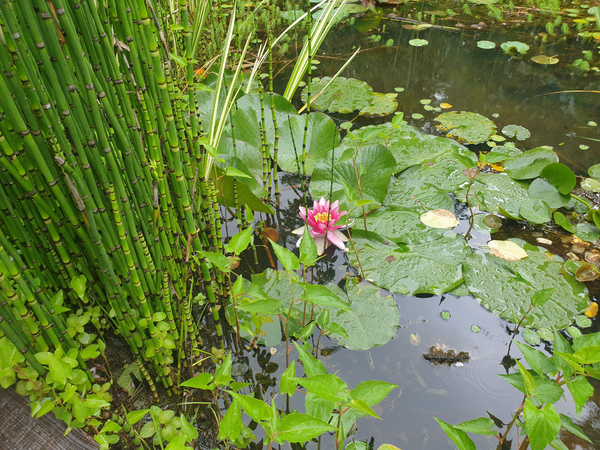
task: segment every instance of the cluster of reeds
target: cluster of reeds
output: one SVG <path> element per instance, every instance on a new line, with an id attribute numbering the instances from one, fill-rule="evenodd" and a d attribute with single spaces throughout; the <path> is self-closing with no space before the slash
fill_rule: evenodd
<path id="1" fill-rule="evenodd" d="M 103 318 L 93 322 L 110 326 L 127 341 L 148 382 L 148 367 L 169 391 L 174 384 L 170 375 L 174 349 L 188 349 L 191 359 L 199 357 L 202 344 L 192 312 L 194 305 L 208 299 L 219 335 L 217 298 L 228 293 L 227 279 L 204 256 L 223 251 L 214 162 L 215 152 L 237 95 L 243 87 L 241 68 L 252 37 L 252 30 L 240 33 L 255 14 L 247 13 L 242 21 L 236 20 L 237 6 L 226 14 L 205 0 L 0 0 L 0 337 L 7 336 L 40 374 L 45 370 L 34 358 L 36 352 L 79 347 L 67 323 L 76 310 L 102 312 Z M 219 62 L 211 121 L 204 130 L 194 89 L 198 55 L 216 55 Z M 319 44 L 335 16 L 333 0 L 328 0 L 327 12 L 314 27 L 320 32 L 304 50 L 285 95 L 290 99 Z M 271 27 L 246 86 L 251 85 L 265 59 L 277 43 Z M 265 188 L 277 179 L 277 141 L 272 163 L 269 150 L 265 155 Z M 274 120 L 272 68 L 270 64 L 270 104 L 263 105 L 262 112 L 270 106 Z M 237 218 L 246 226 L 246 216 L 236 201 Z M 224 73 L 229 66 L 234 72 L 226 86 Z M 231 46 L 236 41 L 240 50 L 231 58 Z M 272 6 L 263 18 L 276 17 Z M 66 308 L 56 300 L 62 291 Z"/>

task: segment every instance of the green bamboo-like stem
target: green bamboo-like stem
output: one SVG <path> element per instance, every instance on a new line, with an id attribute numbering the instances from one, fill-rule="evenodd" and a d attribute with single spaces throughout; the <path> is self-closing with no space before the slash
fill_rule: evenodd
<path id="1" fill-rule="evenodd" d="M 311 97 L 311 84 L 312 60 L 311 35 L 312 31 L 311 28 L 312 22 L 311 5 L 310 0 L 307 0 L 308 13 L 307 16 L 307 42 L 308 52 L 307 75 L 307 104 L 304 128 L 302 151 L 302 156 L 301 160 L 302 164 L 302 172 L 300 175 L 304 181 L 306 174 L 306 170 L 305 166 L 306 156 L 306 151 L 308 131 L 308 123 L 310 115 Z"/>
<path id="2" fill-rule="evenodd" d="M 279 135 L 279 131 L 275 108 L 275 103 L 273 85 L 273 69 L 272 58 L 273 48 L 271 44 L 272 40 L 272 31 L 269 27 L 269 37 L 268 35 L 270 49 L 269 54 L 269 85 L 270 103 L 274 130 L 273 153 L 273 172 L 272 176 L 274 185 L 275 197 L 275 202 L 279 204 L 279 196 L 280 196 L 278 180 L 278 155 Z"/>
<path id="3" fill-rule="evenodd" d="M 136 357 L 135 361 L 139 368 L 142 375 L 148 384 L 151 390 L 152 394 L 155 399 L 158 399 L 158 393 L 155 385 L 152 379 L 146 369 L 141 359 Z"/>
<path id="4" fill-rule="evenodd" d="M 261 119 L 260 123 L 261 143 L 261 148 L 263 159 L 263 188 L 268 194 L 270 190 L 270 180 L 269 173 L 270 175 L 269 164 L 270 160 L 269 155 L 269 149 L 267 141 L 266 131 L 266 127 L 264 109 L 264 91 L 261 80 L 258 81 L 259 91 L 260 107 Z M 263 198 L 263 201 L 266 201 L 266 198 Z"/>

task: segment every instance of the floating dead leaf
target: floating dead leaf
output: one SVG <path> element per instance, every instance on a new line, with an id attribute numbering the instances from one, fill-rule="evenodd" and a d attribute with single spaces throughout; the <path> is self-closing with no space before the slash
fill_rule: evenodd
<path id="1" fill-rule="evenodd" d="M 444 109 L 448 109 L 452 108 L 452 105 L 448 103 L 442 103 L 438 106 L 440 106 L 440 108 Z"/>
<path id="2" fill-rule="evenodd" d="M 511 241 L 505 241 L 493 240 L 488 242 L 488 245 L 492 254 L 502 259 L 509 261 L 518 261 L 528 256 L 527 252 L 517 244 Z"/>
<path id="3" fill-rule="evenodd" d="M 591 250 L 586 252 L 585 255 L 585 259 L 588 263 L 592 264 L 599 265 L 600 261 L 600 253 L 597 249 L 593 249 Z"/>
<path id="4" fill-rule="evenodd" d="M 600 278 L 600 273 L 589 264 L 585 263 L 576 271 L 575 276 L 577 280 L 582 282 L 593 281 Z"/>
<path id="5" fill-rule="evenodd" d="M 450 211 L 443 209 L 439 209 L 437 210 L 433 210 L 423 214 L 420 217 L 421 221 L 426 225 L 432 228 L 453 228 L 458 225 L 458 221 L 455 215 Z"/>
<path id="6" fill-rule="evenodd" d="M 502 224 L 502 219 L 498 216 L 491 214 L 489 215 L 488 215 L 484 218 L 484 222 L 488 227 L 493 229 L 497 229 L 501 228 Z"/>
<path id="7" fill-rule="evenodd" d="M 585 312 L 585 315 L 590 318 L 595 318 L 598 312 L 598 304 L 595 302 L 590 302 L 589 306 L 588 307 Z"/>
<path id="8" fill-rule="evenodd" d="M 410 343 L 415 346 L 419 345 L 421 341 L 421 337 L 416 333 L 410 335 Z"/>
<path id="9" fill-rule="evenodd" d="M 536 241 L 541 244 L 546 245 L 551 245 L 554 243 L 550 240 L 545 238 L 536 238 Z"/>
<path id="10" fill-rule="evenodd" d="M 553 56 L 549 56 L 541 54 L 542 55 L 537 55 L 532 57 L 531 60 L 536 63 L 538 64 L 547 65 L 551 65 L 559 63 L 559 59 Z"/>
<path id="11" fill-rule="evenodd" d="M 277 348 L 273 347 L 271 347 L 270 350 L 270 354 L 273 355 L 277 352 Z"/>

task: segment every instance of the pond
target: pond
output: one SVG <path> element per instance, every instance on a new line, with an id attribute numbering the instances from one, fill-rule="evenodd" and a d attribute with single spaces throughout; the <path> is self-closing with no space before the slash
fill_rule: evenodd
<path id="1" fill-rule="evenodd" d="M 374 21 L 377 27 L 367 32 L 358 32 L 360 18 L 354 27 L 348 23 L 325 40 L 317 57 L 320 63 L 313 67 L 313 76 L 333 76 L 359 46 L 363 49 L 340 75 L 366 82 L 376 92 L 397 94 L 398 107 L 407 122 L 425 133 L 442 135 L 434 118 L 441 114 L 424 105 L 451 104 L 451 110 L 476 112 L 494 120 L 498 131 L 510 124 L 524 126 L 532 136 L 517 144 L 522 151 L 549 144 L 560 157 L 560 161 L 580 175 L 587 174 L 587 168 L 600 161 L 600 144 L 583 138 L 600 139 L 600 105 L 598 93 L 553 93 L 560 91 L 598 89 L 598 72 L 584 73 L 568 65 L 584 50 L 597 52 L 597 44 L 575 37 L 542 43 L 538 34 L 546 29 L 539 22 L 474 29 L 468 25 L 453 31 L 431 28 L 419 32 L 403 28 L 403 23 L 385 18 L 386 10 L 383 19 Z M 497 375 L 507 373 L 502 364 L 512 337 L 514 325 L 490 313 L 471 296 L 441 295 L 405 296 L 394 294 L 400 313 L 399 327 L 392 340 L 386 344 L 366 351 L 352 351 L 339 346 L 336 340 L 320 337 L 321 359 L 329 373 L 335 372 L 351 387 L 367 379 L 378 379 L 399 385 L 375 410 L 382 419 L 360 418 L 354 439 L 378 445 L 389 443 L 405 450 L 456 448 L 435 421 L 434 417 L 453 424 L 488 415 L 507 424 L 522 402 L 522 394 Z M 292 250 L 297 238 L 289 232 L 303 224 L 297 216 L 300 181 L 286 177 L 294 190 L 283 188 L 280 220 L 268 221 L 280 234 L 280 244 Z M 600 385 L 595 383 L 596 393 L 576 421 L 595 444 L 589 444 L 570 434 L 561 435 L 568 448 L 600 449 Z M 355 273 L 343 251 L 330 249 L 311 276 L 313 281 L 339 283 L 349 273 Z M 432 346 L 469 352 L 470 360 L 463 364 L 435 365 L 423 357 Z M 280 368 L 273 376 L 279 377 L 285 365 L 285 355 L 278 350 L 273 356 L 263 355 L 263 364 L 251 363 L 253 373 L 264 373 L 267 362 L 275 362 Z M 523 41 L 531 47 L 527 56 L 509 56 L 500 49 L 500 44 L 507 41 Z M 373 119 L 349 114 L 333 114 L 337 123 L 352 119 L 355 127 L 388 122 L 390 118 Z M 535 244 L 536 230 L 504 226 L 503 237 L 520 236 Z M 559 56 L 561 65 L 538 65 L 529 58 L 539 53 Z M 573 401 L 568 395 L 556 405 L 559 412 L 576 417 Z M 395 13 L 406 18 L 409 12 L 445 9 L 436 5 L 423 3 Z M 497 449 L 496 437 L 474 437 L 478 449 Z M 475 231 L 470 241 L 470 246 L 479 247 L 492 239 L 489 233 Z M 463 209 L 462 219 L 456 233 L 467 232 L 469 212 Z M 497 43 L 496 50 L 478 48 L 477 42 L 483 40 Z M 418 37 L 429 41 L 425 47 L 412 47 L 409 41 Z M 490 151 L 490 146 L 483 144 L 468 146 L 477 151 Z M 513 358 L 523 359 L 519 349 L 513 345 L 510 353 Z M 590 285 L 592 299 L 598 300 L 598 285 Z M 334 448 L 333 442 L 324 439 L 318 448 Z M 513 431 L 509 437 L 514 449 L 518 438 Z M 292 402 L 291 407 L 302 408 L 302 403 Z M 306 448 L 317 448 L 317 443 L 309 443 Z M 547 343 L 536 348 L 549 350 Z M 597 322 L 590 331 L 598 331 Z M 441 25 L 454 25 L 440 20 Z M 265 390 L 266 397 L 274 390 Z"/>

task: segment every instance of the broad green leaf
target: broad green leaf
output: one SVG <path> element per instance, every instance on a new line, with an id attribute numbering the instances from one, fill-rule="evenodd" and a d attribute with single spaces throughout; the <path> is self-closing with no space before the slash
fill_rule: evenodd
<path id="1" fill-rule="evenodd" d="M 282 301 L 278 299 L 261 299 L 255 300 L 243 299 L 238 303 L 237 308 L 241 310 L 253 313 L 257 313 L 269 315 L 273 315 L 277 313 L 283 305 Z"/>
<path id="2" fill-rule="evenodd" d="M 360 382 L 350 393 L 351 398 L 363 400 L 368 406 L 373 406 L 381 401 L 394 389 L 398 387 L 397 385 L 382 381 L 374 380 Z"/>
<path id="3" fill-rule="evenodd" d="M 525 392 L 528 396 L 532 395 L 535 388 L 535 381 L 533 377 L 524 367 L 519 361 L 516 361 L 518 368 L 519 372 L 521 375 Z"/>
<path id="4" fill-rule="evenodd" d="M 282 395 L 286 394 L 290 396 L 290 397 L 294 395 L 297 385 L 295 380 L 296 376 L 296 369 L 295 362 L 293 359 L 290 364 L 283 373 L 279 384 L 280 394 Z"/>
<path id="5" fill-rule="evenodd" d="M 575 357 L 578 358 L 581 364 L 592 364 L 600 362 L 600 345 L 589 345 L 577 350 L 574 354 Z"/>
<path id="6" fill-rule="evenodd" d="M 71 280 L 71 286 L 81 300 L 83 298 L 86 291 L 86 283 L 87 281 L 85 275 L 82 275 L 74 277 Z"/>
<path id="7" fill-rule="evenodd" d="M 292 252 L 281 246 L 270 239 L 269 240 L 277 257 L 286 271 L 291 272 L 300 268 L 299 260 Z"/>
<path id="8" fill-rule="evenodd" d="M 561 424 L 560 418 L 556 410 L 552 404 L 548 404 L 539 410 L 535 405 L 531 399 L 525 399 L 524 416 L 531 447 L 532 450 L 544 450 L 548 444 L 556 438 L 560 430 Z"/>
<path id="9" fill-rule="evenodd" d="M 567 206 L 571 200 L 570 195 L 564 195 L 558 191 L 556 187 L 555 187 L 547 181 L 541 178 L 537 178 L 529 185 L 528 194 L 531 199 L 541 200 L 553 209 L 555 209 Z M 546 166 L 549 167 L 555 163 Z"/>
<path id="10" fill-rule="evenodd" d="M 588 173 L 590 176 L 590 177 L 600 181 L 600 163 L 589 167 L 588 169 Z"/>
<path id="11" fill-rule="evenodd" d="M 245 395 L 240 394 L 230 391 L 228 391 L 231 396 L 236 400 L 240 406 L 250 417 L 256 421 L 261 421 L 270 419 L 270 410 L 268 405 L 264 401 Z"/>
<path id="12" fill-rule="evenodd" d="M 472 144 L 482 143 L 488 140 L 496 131 L 496 125 L 489 119 L 479 114 L 470 112 L 459 112 L 454 111 L 441 114 L 434 119 L 440 123 L 437 127 L 446 132 L 448 137 L 452 137 L 456 138 L 460 141 Z"/>
<path id="13" fill-rule="evenodd" d="M 311 108 L 332 112 L 339 112 L 345 114 L 365 108 L 372 102 L 374 94 L 372 89 L 366 82 L 351 78 L 337 77 L 331 83 L 315 100 L 311 101 Z M 313 78 L 311 86 L 311 97 L 322 91 L 332 78 L 324 77 L 322 78 Z M 302 92 L 301 98 L 305 104 L 307 101 L 307 87 Z"/>
<path id="14" fill-rule="evenodd" d="M 325 422 L 329 422 L 333 411 L 337 405 L 337 403 L 324 399 L 309 391 L 305 395 L 305 405 L 306 413 L 321 420 Z"/>
<path id="15" fill-rule="evenodd" d="M 223 169 L 219 167 L 215 167 L 211 174 L 216 187 L 217 198 L 220 204 L 226 205 L 229 207 L 236 205 L 236 198 L 235 194 L 237 191 L 237 205 L 245 205 L 252 210 L 271 214 L 275 212 L 269 204 L 265 203 L 261 200 L 266 194 L 265 190 L 257 181 L 241 159 L 234 157 L 227 157 L 226 162 L 228 167 L 233 167 L 249 175 L 249 177 L 237 177 L 226 175 Z"/>
<path id="16" fill-rule="evenodd" d="M 600 346 L 600 332 L 595 333 L 589 334 L 584 335 L 573 340 L 573 350 L 577 352 L 582 349 L 589 346 Z"/>
<path id="17" fill-rule="evenodd" d="M 361 198 L 360 192 L 362 192 L 362 199 L 371 199 L 381 204 L 386 195 L 390 177 L 393 173 L 396 162 L 390 151 L 382 145 L 362 145 L 359 151 L 355 163 L 351 159 L 334 165 L 333 174 L 331 170 L 331 155 L 318 163 L 313 173 L 309 189 L 313 198 L 328 197 L 330 192 L 332 193 L 331 201 L 339 200 L 341 204 L 340 209 L 347 209 L 347 203 L 344 186 L 346 185 L 356 193 L 357 198 Z M 342 152 L 341 147 L 335 150 L 335 154 L 339 156 Z M 362 213 L 362 209 L 357 209 L 357 213 Z M 360 178 L 360 190 L 357 174 Z"/>
<path id="18" fill-rule="evenodd" d="M 560 212 L 556 211 L 554 214 L 554 220 L 557 224 L 570 233 L 574 233 L 573 234 L 577 232 L 577 227 L 574 223 L 573 225 L 566 216 Z"/>
<path id="19" fill-rule="evenodd" d="M 452 426 L 456 429 L 461 430 L 465 432 L 474 433 L 488 436 L 492 436 L 497 434 L 498 432 L 489 430 L 494 426 L 494 421 L 489 418 L 480 417 L 480 418 L 463 422 L 459 424 Z"/>
<path id="20" fill-rule="evenodd" d="M 339 340 L 340 345 L 353 350 L 366 350 L 387 343 L 396 333 L 399 322 L 399 311 L 396 303 L 392 296 L 382 297 L 378 294 L 379 289 L 371 285 L 359 285 L 355 279 L 346 278 L 346 294 L 337 286 L 330 284 L 329 288 L 338 294 L 342 298 L 348 298 L 350 305 L 350 309 L 341 310 L 336 308 L 330 308 L 330 322 L 338 324 L 345 330 L 347 337 L 338 336 L 334 332 L 333 337 Z"/>
<path id="21" fill-rule="evenodd" d="M 530 183 L 511 179 L 508 175 L 503 173 L 497 174 L 489 174 L 479 173 L 469 191 L 470 196 L 470 202 L 472 206 L 479 206 L 479 209 L 495 214 L 500 213 L 505 216 L 507 216 L 501 209 L 510 213 L 517 218 L 519 218 L 519 210 L 522 203 L 529 199 L 528 188 Z M 464 201 L 466 193 L 466 187 L 455 192 L 460 201 Z"/>
<path id="22" fill-rule="evenodd" d="M 188 380 L 187 380 L 180 384 L 180 385 L 184 387 L 188 387 L 200 389 L 210 390 L 209 384 L 213 381 L 213 375 L 209 373 L 202 373 Z"/>
<path id="23" fill-rule="evenodd" d="M 233 253 L 237 255 L 241 254 L 249 245 L 253 236 L 252 235 L 252 227 L 250 226 L 243 231 L 237 233 L 232 237 L 230 241 L 226 246 L 227 251 Z"/>
<path id="24" fill-rule="evenodd" d="M 309 391 L 320 397 L 333 402 L 337 402 L 342 401 L 343 397 L 338 396 L 347 386 L 343 381 L 336 376 L 331 374 L 323 374 L 321 375 L 314 375 L 308 378 L 296 378 L 294 381 L 304 387 Z"/>
<path id="25" fill-rule="evenodd" d="M 516 180 L 523 180 L 537 178 L 545 167 L 552 163 L 558 163 L 558 156 L 550 147 L 538 147 L 504 161 L 504 171 L 512 178 Z"/>
<path id="26" fill-rule="evenodd" d="M 369 214 L 366 219 L 367 230 L 378 234 L 397 244 L 402 243 L 410 244 L 434 241 L 443 237 L 447 230 L 445 229 L 432 228 L 423 223 L 418 212 L 406 211 L 397 211 L 385 209 L 380 209 Z M 364 220 L 358 219 L 353 226 L 353 230 L 364 230 Z"/>
<path id="27" fill-rule="evenodd" d="M 365 414 L 376 418 L 381 419 L 367 404 L 364 400 L 358 399 L 352 399 L 347 405 L 356 410 L 361 412 Z"/>
<path id="28" fill-rule="evenodd" d="M 3 336 L 5 337 L 0 338 L 0 369 L 10 369 L 17 364 L 24 361 L 25 359 L 24 357 L 7 337 Z"/>
<path id="29" fill-rule="evenodd" d="M 374 233 L 360 233 L 356 230 L 353 234 L 354 246 L 359 253 L 361 265 L 366 278 L 378 286 L 403 295 L 412 295 L 420 293 L 430 293 L 439 295 L 449 291 L 460 285 L 463 281 L 463 271 L 460 264 L 470 252 L 463 239 L 454 235 L 446 235 L 442 238 L 434 241 L 417 244 L 403 244 L 397 245 L 382 238 Z M 348 253 L 351 264 L 355 267 L 359 267 L 354 251 Z M 365 235 L 368 239 L 360 237 Z"/>
<path id="30" fill-rule="evenodd" d="M 473 295 L 480 301 L 483 306 L 510 321 L 519 321 L 525 316 L 521 326 L 536 328 L 562 329 L 570 325 L 588 306 L 589 300 L 585 286 L 564 270 L 562 260 L 546 252 L 528 250 L 528 257 L 518 261 L 505 261 L 490 255 L 473 254 L 468 256 L 463 264 L 463 274 L 466 286 Z M 555 292 L 542 307 L 534 307 L 530 312 L 531 298 L 537 291 L 553 288 Z"/>
<path id="31" fill-rule="evenodd" d="M 446 191 L 432 184 L 411 178 L 394 178 L 391 179 L 387 195 L 383 201 L 383 204 L 389 207 L 395 207 L 405 209 L 415 209 L 419 210 L 423 207 L 430 210 L 435 209 L 445 209 L 450 211 L 454 211 L 454 205 L 452 199 Z"/>
<path id="32" fill-rule="evenodd" d="M 222 253 L 211 252 L 205 251 L 199 251 L 198 253 L 210 261 L 210 263 L 220 270 L 228 272 L 230 271 L 229 266 L 230 268 L 230 260 Z"/>
<path id="33" fill-rule="evenodd" d="M 561 413 L 559 414 L 561 421 L 561 426 L 565 429 L 571 433 L 584 440 L 590 443 L 593 443 L 574 422 L 567 416 Z"/>
<path id="34" fill-rule="evenodd" d="M 227 410 L 220 424 L 218 437 L 220 440 L 224 440 L 228 437 L 234 442 L 240 434 L 243 426 L 241 415 L 241 410 L 240 405 L 237 400 L 233 400 L 233 401 Z"/>
<path id="35" fill-rule="evenodd" d="M 306 141 L 304 169 L 307 175 L 311 175 L 319 162 L 329 160 L 330 165 L 331 150 L 339 145 L 340 139 L 334 120 L 322 113 L 309 113 L 308 126 Z M 282 170 L 293 173 L 299 171 L 299 165 L 302 166 L 302 153 L 306 120 L 306 114 L 299 116 L 293 116 L 283 122 L 278 123 L 279 130 L 278 155 L 278 164 Z M 275 142 L 274 138 L 267 142 Z"/>
<path id="36" fill-rule="evenodd" d="M 542 224 L 551 221 L 552 217 L 552 211 L 550 207 L 544 201 L 537 199 L 529 199 L 524 202 L 520 207 L 519 212 L 522 217 L 531 223 L 536 224 Z"/>
<path id="37" fill-rule="evenodd" d="M 304 367 L 304 371 L 307 377 L 310 377 L 318 375 L 326 375 L 326 370 L 322 363 L 309 353 L 301 346 L 297 342 L 295 345 L 300 357 Z"/>
<path id="38" fill-rule="evenodd" d="M 437 422 L 444 431 L 451 439 L 457 446 L 459 450 L 477 450 L 475 444 L 468 436 L 465 432 L 457 429 L 447 423 L 440 420 L 434 417 Z"/>
<path id="39" fill-rule="evenodd" d="M 575 402 L 577 415 L 578 417 L 583 407 L 587 401 L 594 393 L 594 389 L 586 378 L 581 375 L 577 375 L 573 380 L 567 380 L 567 386 L 572 395 Z"/>
<path id="40" fill-rule="evenodd" d="M 138 410 L 132 411 L 127 414 L 127 421 L 132 425 L 140 421 L 150 410 L 148 409 L 141 409 L 143 410 Z"/>
<path id="41" fill-rule="evenodd" d="M 286 441 L 291 443 L 306 442 L 324 433 L 335 431 L 335 427 L 323 421 L 306 414 L 302 414 L 294 412 L 286 416 L 278 422 L 278 427 L 281 431 L 275 436 L 275 441 L 281 444 Z"/>
<path id="42" fill-rule="evenodd" d="M 313 239 L 310 235 L 308 227 L 304 226 L 303 235 L 300 244 L 300 253 L 299 262 L 306 266 L 313 266 L 318 259 L 318 254 L 317 247 Z"/>
<path id="43" fill-rule="evenodd" d="M 538 350 L 532 348 L 526 344 L 516 341 L 514 341 L 523 354 L 526 360 L 532 369 L 539 375 L 551 373 L 557 370 L 551 359 Z"/>
<path id="44" fill-rule="evenodd" d="M 305 292 L 305 299 L 309 302 L 318 305 L 328 307 L 333 307 L 347 310 L 350 306 L 345 302 L 335 293 L 331 291 L 328 287 L 320 285 L 315 285 L 308 283 L 301 283 L 302 286 Z"/>
<path id="45" fill-rule="evenodd" d="M 230 381 L 234 381 L 231 377 L 232 361 L 232 352 L 230 351 L 223 360 L 223 363 L 216 368 L 214 378 L 214 383 L 217 385 L 227 385 Z"/>
<path id="46" fill-rule="evenodd" d="M 573 188 L 575 188 L 577 181 L 575 176 L 570 168 L 560 163 L 551 163 L 545 167 L 539 175 L 544 178 L 559 191 L 563 195 L 569 194 Z"/>

